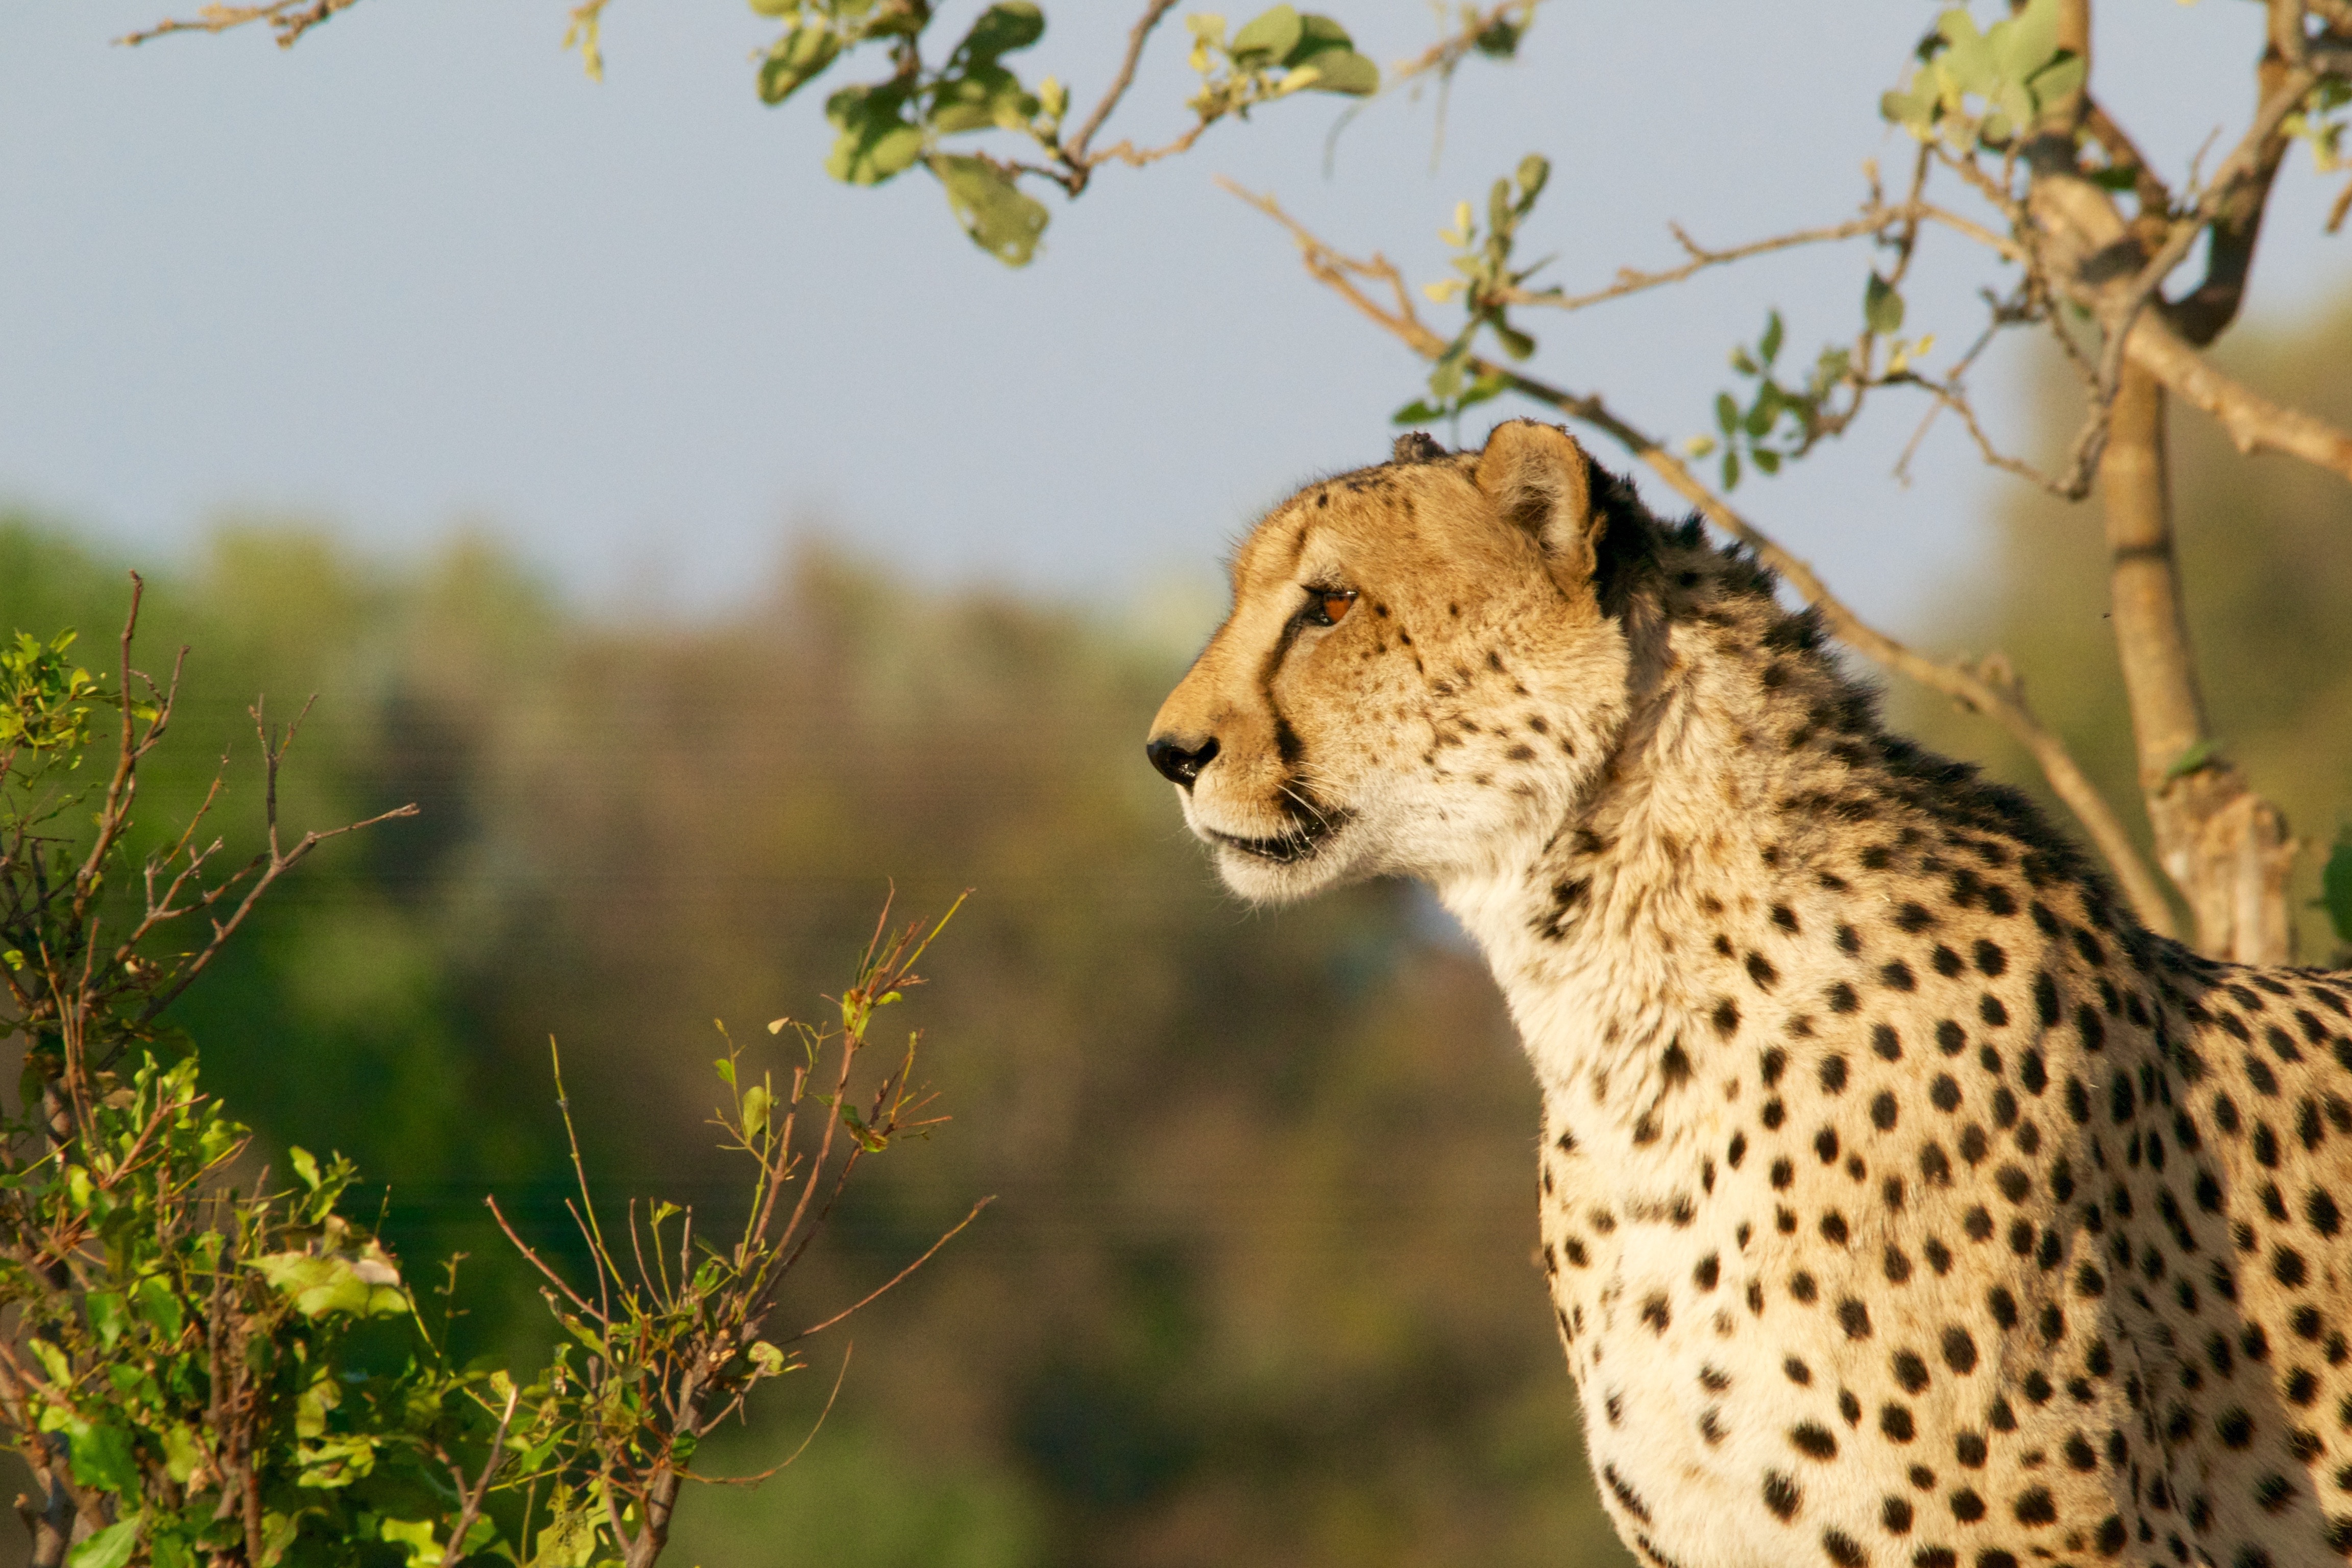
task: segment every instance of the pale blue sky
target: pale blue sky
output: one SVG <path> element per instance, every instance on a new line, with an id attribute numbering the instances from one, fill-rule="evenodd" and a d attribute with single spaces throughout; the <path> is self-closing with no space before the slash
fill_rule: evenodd
<path id="1" fill-rule="evenodd" d="M 1430 101 L 1381 100 L 1345 134 L 1328 181 L 1320 156 L 1339 100 L 1298 100 L 1211 134 L 1195 155 L 1137 174 L 1118 169 L 1055 221 L 1036 265 L 1011 273 L 961 241 L 928 176 L 853 192 L 824 177 L 820 92 L 772 111 L 753 98 L 747 58 L 770 28 L 737 0 L 613 0 L 604 86 L 562 52 L 559 0 L 367 0 L 286 54 L 259 34 L 110 47 L 169 0 L 19 0 L 0 26 L 0 492 L 163 558 L 236 507 L 313 513 L 387 553 L 422 549 L 464 521 L 490 527 L 590 602 L 720 605 L 762 582 L 793 530 L 816 525 L 924 575 L 1114 598 L 1166 574 L 1198 582 L 1255 511 L 1309 473 L 1377 459 L 1419 374 L 1412 360 L 1308 283 L 1281 235 L 1210 184 L 1216 173 L 1276 191 L 1339 243 L 1386 251 L 1432 277 L 1450 207 L 1537 148 L 1557 166 L 1529 242 L 1574 287 L 1671 256 L 1670 218 L 1717 244 L 1843 216 L 1858 198 L 1861 159 L 1902 156 L 1874 110 L 1933 6 L 1895 0 L 1831 4 L 1553 0 L 1517 67 L 1465 68 L 1434 174 Z M 1916 624 L 1969 561 L 1992 486 L 1953 431 L 1934 439 L 1907 492 L 1886 478 L 1914 413 L 1890 408 L 1845 448 L 1738 498 L 1872 611 Z M 1852 248 L 1789 257 L 1664 297 L 1547 323 L 1542 370 L 1676 435 L 1703 428 L 1729 345 L 1780 303 L 1800 348 L 1852 330 L 1865 257 Z M 2175 170 L 2216 126 L 2182 111 L 2204 62 L 2250 57 L 2261 14 L 2231 0 L 2106 0 L 2100 42 L 2103 93 Z M 2257 293 L 2275 311 L 2352 281 L 2352 243 L 2317 237 L 2326 187 L 2299 153 L 2275 206 Z M 1090 102 L 1136 5 L 1062 0 L 1028 73 L 1055 70 Z M 1330 0 L 1379 60 L 1415 53 L 1435 35 L 1429 9 L 1410 0 Z M 1182 29 L 1171 23 L 1149 62 L 1124 128 L 1151 137 L 1182 125 Z M 1948 244 L 1914 296 L 1912 322 L 1966 336 L 1979 260 Z M 2228 135 L 2245 110 L 2244 70 L 2232 67 Z"/>

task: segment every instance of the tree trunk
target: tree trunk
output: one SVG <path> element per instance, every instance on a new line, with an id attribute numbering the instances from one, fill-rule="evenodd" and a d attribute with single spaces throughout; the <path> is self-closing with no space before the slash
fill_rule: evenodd
<path id="1" fill-rule="evenodd" d="M 2286 890 L 2295 852 L 2282 814 L 2251 790 L 2235 768 L 2221 759 L 2207 718 L 2182 605 L 2172 528 L 2162 384 L 2145 370 L 2126 366 L 2098 474 L 2110 557 L 2112 619 L 2130 707 L 2139 775 L 2161 865 L 2189 903 L 2200 950 L 2238 962 L 2278 964 L 2291 961 L 2293 931 Z"/>

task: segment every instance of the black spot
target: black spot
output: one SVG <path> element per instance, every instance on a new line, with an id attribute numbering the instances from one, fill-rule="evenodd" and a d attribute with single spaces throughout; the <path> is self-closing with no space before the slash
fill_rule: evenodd
<path id="1" fill-rule="evenodd" d="M 2305 1201 L 2305 1213 L 2307 1223 L 2321 1235 L 2330 1237 L 2336 1235 L 2341 1228 L 2342 1217 L 2340 1209 L 2330 1194 L 2315 1187 L 2309 1192 Z"/>
<path id="2" fill-rule="evenodd" d="M 1785 1521 L 1792 1520 L 1801 1506 L 1801 1493 L 1792 1479 L 1786 1475 L 1776 1471 L 1767 1471 L 1762 1487 L 1762 1499 L 1766 1507 L 1777 1517 Z"/>
<path id="3" fill-rule="evenodd" d="M 1908 1443 L 1914 1440 L 1916 1434 L 1916 1425 L 1911 1412 L 1906 1406 L 1890 1404 L 1882 1408 L 1880 1418 L 1880 1430 L 1889 1440 L 1899 1443 Z"/>
<path id="4" fill-rule="evenodd" d="M 1745 967 L 1751 980 L 1759 988 L 1769 992 L 1778 980 L 1778 973 L 1772 964 L 1760 953 L 1750 952 L 1745 961 Z"/>
<path id="5" fill-rule="evenodd" d="M 2018 1522 L 2032 1527 L 2051 1524 L 2056 1521 L 2056 1511 L 2053 1496 L 2047 1489 L 2032 1488 L 2021 1494 L 2014 1501 L 2013 1510 Z"/>
<path id="6" fill-rule="evenodd" d="M 1952 1325 L 1944 1331 L 1941 1342 L 1943 1360 L 1956 1373 L 1965 1374 L 1973 1371 L 1978 1362 L 1979 1352 L 1972 1336 L 1963 1326 Z"/>
<path id="7" fill-rule="evenodd" d="M 1727 1039 L 1737 1032 L 1740 1016 L 1737 1005 L 1729 998 L 1718 999 L 1712 1016 L 1713 1026 L 1719 1035 Z"/>
<path id="8" fill-rule="evenodd" d="M 2224 1446 L 2233 1450 L 2242 1450 L 2251 1445 L 2253 1432 L 2253 1423 L 2249 1412 L 2239 1406 L 2225 1413 L 2215 1421 L 2215 1430 Z"/>
<path id="9" fill-rule="evenodd" d="M 1841 1326 L 1850 1339 L 1861 1340 L 1870 1338 L 1873 1331 L 1871 1321 L 1866 1306 L 1859 1300 L 1848 1297 L 1840 1302 L 1837 1314 Z"/>
<path id="10" fill-rule="evenodd" d="M 1956 1079 L 1950 1074 L 1939 1074 L 1930 1086 L 1930 1100 L 1939 1110 L 1948 1113 L 1956 1111 L 1961 1102 L 1961 1090 Z"/>
<path id="11" fill-rule="evenodd" d="M 1825 1164 L 1834 1163 L 1839 1153 L 1840 1142 L 1834 1128 L 1825 1126 L 1819 1131 L 1814 1141 L 1814 1149 L 1822 1163 Z"/>
<path id="12" fill-rule="evenodd" d="M 1873 1099 L 1870 1107 L 1870 1118 L 1873 1125 L 1882 1131 L 1892 1131 L 1897 1123 L 1898 1107 L 1895 1095 L 1890 1091 L 1883 1091 Z"/>
<path id="13" fill-rule="evenodd" d="M 1963 1523 L 1973 1523 L 1982 1519 L 1987 1511 L 1983 1499 L 1972 1489 L 1963 1488 L 1951 1494 L 1950 1508 L 1955 1518 Z"/>
<path id="14" fill-rule="evenodd" d="M 1815 1423 L 1802 1423 L 1790 1429 L 1789 1439 L 1799 1451 L 1816 1460 L 1828 1460 L 1835 1458 L 1839 1447 L 1832 1433 Z"/>
<path id="15" fill-rule="evenodd" d="M 1908 993 L 1915 990 L 1916 984 L 1915 976 L 1907 965 L 1898 959 L 1885 963 L 1880 971 L 1880 978 L 1883 984 L 1896 991 Z"/>
<path id="16" fill-rule="evenodd" d="M 1895 1352 L 1892 1359 L 1892 1370 L 1898 1384 L 1906 1392 L 1916 1394 L 1927 1388 L 1930 1380 L 1926 1363 L 1916 1352 L 1906 1350 Z"/>
<path id="17" fill-rule="evenodd" d="M 1832 1054 L 1822 1059 L 1819 1070 L 1819 1079 L 1823 1089 L 1832 1094 L 1841 1093 L 1848 1082 L 1848 1066 L 1845 1057 Z"/>
<path id="18" fill-rule="evenodd" d="M 1859 998 L 1851 984 L 1843 981 L 1832 984 L 1824 994 L 1831 1011 L 1841 1015 L 1852 1014 L 1859 1009 Z"/>
<path id="19" fill-rule="evenodd" d="M 1889 1496 L 1885 1499 L 1882 1507 L 1882 1525 L 1890 1533 L 1900 1535 L 1908 1533 L 1912 1527 L 1914 1517 L 1912 1504 L 1899 1497 Z"/>
<path id="20" fill-rule="evenodd" d="M 1841 1531 L 1831 1529 L 1824 1531 L 1822 1542 L 1824 1552 L 1839 1568 L 1864 1568 L 1868 1561 L 1867 1553 L 1852 1538 Z"/>

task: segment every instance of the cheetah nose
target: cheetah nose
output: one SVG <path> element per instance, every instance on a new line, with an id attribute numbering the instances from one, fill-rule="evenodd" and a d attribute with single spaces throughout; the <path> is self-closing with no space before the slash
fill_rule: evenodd
<path id="1" fill-rule="evenodd" d="M 1219 743 L 1213 737 L 1204 738 L 1187 745 L 1187 737 L 1160 735 L 1150 738 L 1146 746 L 1147 757 L 1159 773 L 1179 786 L 1190 789 L 1201 773 L 1219 752 Z"/>

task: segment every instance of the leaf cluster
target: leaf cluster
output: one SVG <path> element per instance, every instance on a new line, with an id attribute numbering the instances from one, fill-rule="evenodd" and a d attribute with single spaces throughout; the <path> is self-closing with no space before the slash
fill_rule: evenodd
<path id="1" fill-rule="evenodd" d="M 436 1331 L 383 1240 L 346 1208 L 358 1173 L 350 1160 L 289 1148 L 285 1180 L 257 1167 L 252 1133 L 202 1089 L 196 1052 L 157 1024 L 157 1014 L 206 967 L 266 890 L 331 833 L 282 843 L 276 816 L 278 772 L 293 736 L 254 713 L 266 784 L 266 849 L 226 875 L 198 831 L 221 793 L 219 779 L 182 832 L 142 855 L 130 847 L 141 764 L 167 731 L 179 687 L 131 668 L 137 594 L 113 685 L 70 663 L 71 637 L 16 639 L 0 658 L 0 939 L 7 958 L 0 1030 L 26 1047 L 17 1096 L 0 1110 L 0 1434 L 33 1475 L 25 1514 L 36 1568 L 508 1563 L 558 1568 L 656 1562 L 698 1443 L 763 1384 L 802 1366 L 797 1345 L 865 1304 L 779 1335 L 767 1329 L 787 1276 L 822 1231 L 858 1163 L 939 1123 L 911 1083 L 917 1039 L 869 1094 L 850 1089 L 875 1016 L 920 982 L 912 966 L 939 930 L 877 928 L 829 1027 L 791 1026 L 788 1071 L 747 1086 L 739 1050 L 719 1063 L 730 1099 L 717 1118 L 727 1147 L 749 1161 L 741 1229 L 721 1245 L 698 1241 L 692 1211 L 662 1202 L 628 1214 L 629 1268 L 609 1242 L 574 1139 L 573 1167 L 592 1278 L 576 1288 L 509 1228 L 567 1338 L 537 1373 L 451 1363 L 446 1304 Z M 96 715 L 119 711 L 111 769 L 82 767 L 105 756 Z"/>
<path id="2" fill-rule="evenodd" d="M 2087 77 L 2087 61 L 2059 47 L 2060 0 L 2030 0 L 2013 14 L 1981 31 L 1964 6 L 1946 9 L 1917 49 L 1917 63 L 1905 87 L 1881 98 L 1882 115 L 1924 141 L 1941 138 L 1957 151 L 2005 150 L 2032 129 L 2046 111 L 2082 90 Z"/>

